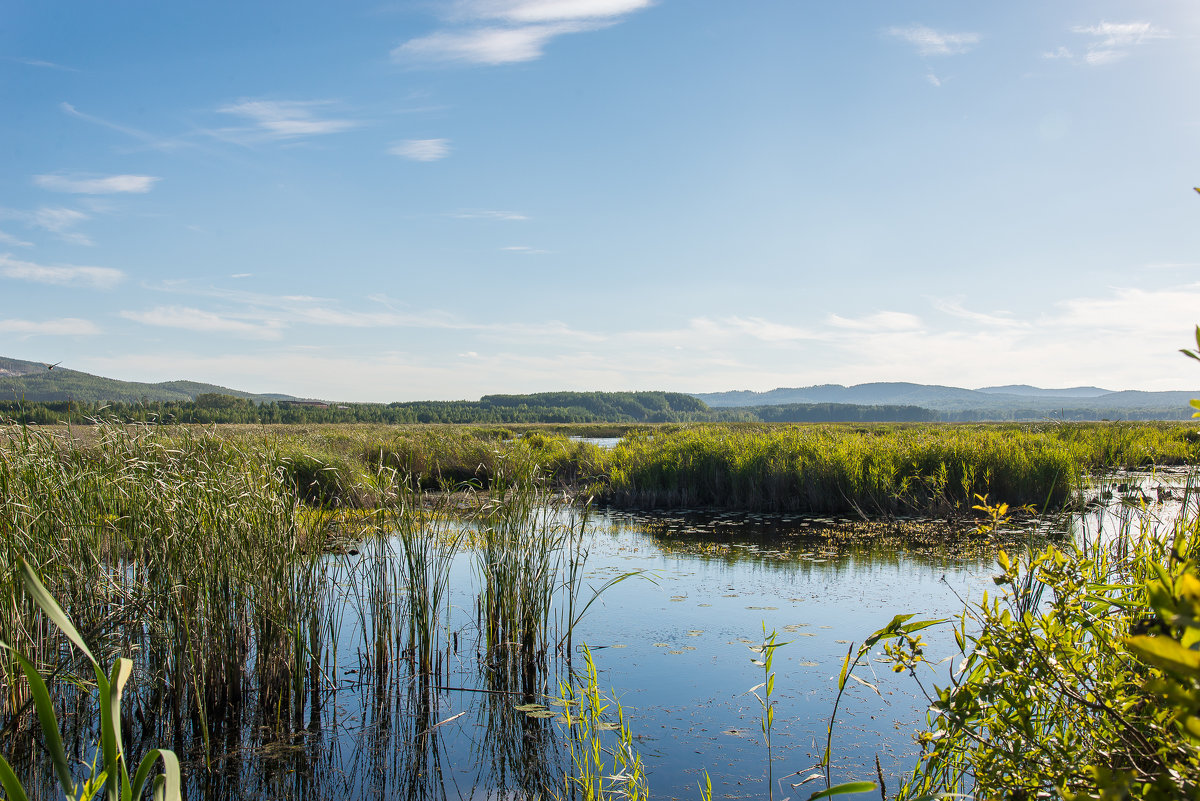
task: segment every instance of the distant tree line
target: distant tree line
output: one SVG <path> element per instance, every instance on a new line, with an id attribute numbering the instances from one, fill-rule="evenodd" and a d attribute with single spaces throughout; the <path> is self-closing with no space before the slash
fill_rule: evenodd
<path id="1" fill-rule="evenodd" d="M 917 406 L 863 406 L 832 403 L 713 409 L 689 394 L 662 392 L 555 392 L 526 395 L 488 395 L 477 401 L 424 401 L 383 404 L 346 404 L 291 401 L 263 402 L 218 393 L 204 393 L 189 401 L 93 402 L 59 401 L 30 402 L 0 401 L 0 418 L 34 424 L 74 423 L 83 425 L 97 419 L 115 419 L 127 422 L 272 424 L 277 423 L 381 423 L 385 424 L 452 423 L 491 424 L 541 423 L 820 422 L 919 422 L 936 420 L 935 413 Z"/>

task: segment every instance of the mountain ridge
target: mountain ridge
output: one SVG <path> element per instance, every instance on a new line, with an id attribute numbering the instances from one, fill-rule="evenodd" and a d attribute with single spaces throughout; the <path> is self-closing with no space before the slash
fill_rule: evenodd
<path id="1" fill-rule="evenodd" d="M 713 408 L 774 405 L 798 403 L 845 403 L 865 405 L 900 404 L 922 406 L 944 415 L 975 413 L 974 419 L 989 419 L 986 415 L 995 415 L 1002 419 L 1029 419 L 1082 410 L 1092 411 L 1112 417 L 1161 413 L 1168 419 L 1190 416 L 1189 401 L 1200 396 L 1200 391 L 1152 391 L 1133 390 L 1111 391 L 1095 387 L 1076 387 L 1064 389 L 1043 389 L 1027 385 L 1011 385 L 976 389 L 902 382 L 874 382 L 855 385 L 825 384 L 806 387 L 778 388 L 765 392 L 743 390 L 715 393 L 692 393 Z"/>
<path id="2" fill-rule="evenodd" d="M 58 366 L 52 368 L 46 363 L 0 357 L 0 400 L 14 399 L 35 402 L 61 401 L 102 402 L 106 401 L 137 402 L 144 399 L 152 401 L 193 401 L 200 393 L 224 394 L 260 402 L 296 399 L 291 395 L 251 393 L 217 385 L 186 380 L 175 380 L 155 383 L 133 382 L 99 376 Z"/>

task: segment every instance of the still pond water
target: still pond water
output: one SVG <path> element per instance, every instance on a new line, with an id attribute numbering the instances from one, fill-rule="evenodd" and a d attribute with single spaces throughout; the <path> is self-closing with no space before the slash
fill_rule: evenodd
<path id="1" fill-rule="evenodd" d="M 848 649 L 901 613 L 945 619 L 991 588 L 996 543 L 968 537 L 955 548 L 933 547 L 937 524 L 902 520 L 886 526 L 823 518 L 674 510 L 654 513 L 606 512 L 594 513 L 583 599 L 611 578 L 634 571 L 641 574 L 606 589 L 575 630 L 574 641 L 592 648 L 601 688 L 618 698 L 644 763 L 652 797 L 696 799 L 706 770 L 717 798 L 767 798 L 767 754 L 760 726 L 761 706 L 749 690 L 764 680 L 750 647 L 762 643 L 764 627 L 787 643 L 775 653 L 774 798 L 806 798 L 823 783 L 794 787 L 820 760 L 836 691 L 836 677 Z M 204 797 L 401 799 L 524 798 L 548 787 L 562 797 L 561 776 L 567 765 L 559 724 L 516 709 L 528 700 L 496 689 L 480 676 L 476 600 L 479 583 L 472 553 L 464 552 L 454 562 L 448 615 L 443 625 L 446 659 L 431 706 L 423 708 L 395 684 L 375 690 L 354 668 L 358 643 L 351 626 L 340 643 L 338 688 L 309 728 L 226 757 L 226 770 L 192 785 Z M 891 791 L 919 756 L 911 735 L 921 727 L 927 704 L 910 677 L 894 675 L 876 652 L 857 672 L 880 692 L 852 683 L 841 704 L 833 735 L 833 781 L 876 778 L 876 757 Z M 927 656 L 935 662 L 956 652 L 948 626 L 926 630 Z M 1068 525 L 1093 531 L 1119 525 L 1111 507 Z M 567 670 L 558 657 L 542 680 L 552 693 Z M 928 675 L 927 685 L 947 683 L 948 662 Z"/>

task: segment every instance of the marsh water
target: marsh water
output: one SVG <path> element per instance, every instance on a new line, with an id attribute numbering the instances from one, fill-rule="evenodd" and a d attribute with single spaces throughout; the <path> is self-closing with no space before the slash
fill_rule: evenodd
<path id="1" fill-rule="evenodd" d="M 772 772 L 776 798 L 806 797 L 822 783 L 794 786 L 813 774 L 824 750 L 838 671 L 848 650 L 900 613 L 946 619 L 991 588 L 997 542 L 958 531 L 948 547 L 943 523 L 906 519 L 872 524 L 845 519 L 678 509 L 649 512 L 602 510 L 592 513 L 582 600 L 613 577 L 637 573 L 605 590 L 575 628 L 572 668 L 581 669 L 583 643 L 592 650 L 601 689 L 620 702 L 656 798 L 697 798 L 706 771 L 712 778 L 715 798 L 766 798 L 768 762 L 758 700 L 747 691 L 765 679 L 753 648 L 771 631 L 785 644 L 776 651 Z M 431 689 L 419 694 L 403 677 L 375 681 L 363 675 L 355 656 L 364 646 L 351 625 L 340 635 L 337 686 L 311 725 L 283 737 L 274 735 L 224 761 L 226 769 L 201 782 L 208 797 L 481 798 L 525 797 L 549 788 L 562 796 L 561 776 L 568 768 L 560 717 L 528 711 L 531 700 L 555 711 L 553 696 L 569 670 L 563 653 L 549 658 L 535 699 L 483 670 L 476 602 L 479 580 L 472 552 L 456 556 L 442 629 L 446 658 Z M 876 758 L 885 781 L 893 788 L 919 757 L 912 736 L 921 726 L 928 703 L 910 677 L 893 674 L 877 649 L 856 673 L 876 688 L 852 682 L 834 721 L 832 744 L 833 781 L 877 778 Z M 1120 524 L 1120 506 L 1112 503 L 1043 531 L 1020 533 L 1008 548 Z M 925 631 L 934 664 L 955 652 L 951 630 L 944 626 Z M 1143 477 L 1125 482 L 1136 487 L 1178 485 L 1182 478 Z M 925 675 L 926 686 L 947 684 L 948 661 Z M 339 555 L 353 577 L 354 560 L 371 558 L 369 541 L 360 553 Z M 1175 513 L 1164 503 L 1156 508 L 1165 520 Z"/>
<path id="2" fill-rule="evenodd" d="M 326 558 L 340 591 L 329 599 L 336 651 L 321 690 L 290 729 L 243 731 L 216 747 L 211 771 L 197 757 L 186 761 L 190 798 L 340 798 L 357 799 L 566 797 L 561 778 L 571 768 L 556 700 L 560 683 L 584 667 L 583 646 L 591 649 L 601 689 L 619 702 L 643 762 L 653 798 L 696 798 L 707 771 L 717 798 L 767 798 L 768 755 L 761 726 L 762 706 L 749 690 L 765 680 L 754 647 L 776 632 L 773 741 L 771 770 L 775 798 L 807 798 L 824 780 L 795 786 L 814 774 L 825 748 L 838 671 L 848 651 L 901 612 L 928 618 L 951 618 L 970 600 L 992 590 L 996 548 L 1018 550 L 1056 538 L 1097 537 L 1142 518 L 1167 524 L 1177 514 L 1188 476 L 1182 473 L 1117 476 L 1096 484 L 1089 513 L 1040 523 L 1038 529 L 1016 533 L 1004 543 L 935 521 L 907 519 L 871 523 L 847 519 L 681 509 L 646 511 L 593 510 L 589 518 L 581 602 L 613 578 L 629 576 L 604 590 L 574 629 L 570 664 L 565 648 L 548 655 L 538 668 L 532 697 L 525 683 L 486 664 L 477 604 L 480 576 L 474 552 L 465 548 L 452 563 L 449 594 L 439 625 L 437 675 L 423 683 L 397 665 L 381 670 L 369 658 L 372 623 L 363 586 L 368 565 L 378 566 L 397 550 L 385 537 L 372 538 Z M 851 682 L 832 727 L 832 780 L 883 779 L 892 790 L 920 756 L 912 738 L 923 724 L 927 701 L 910 677 L 893 674 L 877 649 L 855 673 L 868 684 Z M 925 686 L 945 685 L 956 649 L 948 625 L 926 630 L 927 658 L 937 666 L 924 675 Z M 565 628 L 559 615 L 551 622 L 555 642 Z"/>

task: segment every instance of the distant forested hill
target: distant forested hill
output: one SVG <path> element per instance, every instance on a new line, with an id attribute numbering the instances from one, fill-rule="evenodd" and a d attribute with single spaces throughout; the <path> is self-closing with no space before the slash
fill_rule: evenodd
<path id="1" fill-rule="evenodd" d="M 757 409 L 712 409 L 693 397 L 676 393 L 652 392 L 590 393 L 564 392 L 529 395 L 486 396 L 479 401 L 424 401 L 386 404 L 343 404 L 308 401 L 279 401 L 257 402 L 251 398 L 215 393 L 200 393 L 195 400 L 89 402 L 0 400 L 0 417 L 44 425 L 68 420 L 82 424 L 98 418 L 132 421 L 198 423 L 372 423 L 399 424 L 428 423 L 495 424 L 545 423 L 570 424 L 596 423 L 737 422 L 886 422 L 930 420 L 933 413 L 914 407 L 866 407 L 830 404 L 776 406 Z"/>
<path id="2" fill-rule="evenodd" d="M 975 390 L 954 387 L 898 382 L 879 382 L 852 386 L 824 385 L 796 388 L 781 388 L 766 392 L 737 391 L 717 393 L 700 393 L 695 396 L 714 408 L 760 408 L 777 405 L 826 403 L 866 405 L 913 405 L 936 412 L 936 419 L 943 421 L 1024 421 L 1045 419 L 1100 420 L 1189 419 L 1193 410 L 1188 403 L 1193 398 L 1200 398 L 1200 392 L 1173 392 L 1110 391 L 1094 387 L 1077 387 L 1065 389 L 1041 389 L 1026 385 L 1013 385 Z"/>
<path id="3" fill-rule="evenodd" d="M 70 400 L 86 403 L 114 402 L 135 403 L 145 400 L 154 402 L 189 401 L 204 393 L 222 394 L 259 401 L 287 399 L 287 395 L 258 395 L 215 385 L 189 381 L 174 381 L 151 384 L 110 379 L 61 367 L 50 369 L 43 363 L 0 357 L 0 400 L 23 400 L 36 402 Z"/>

